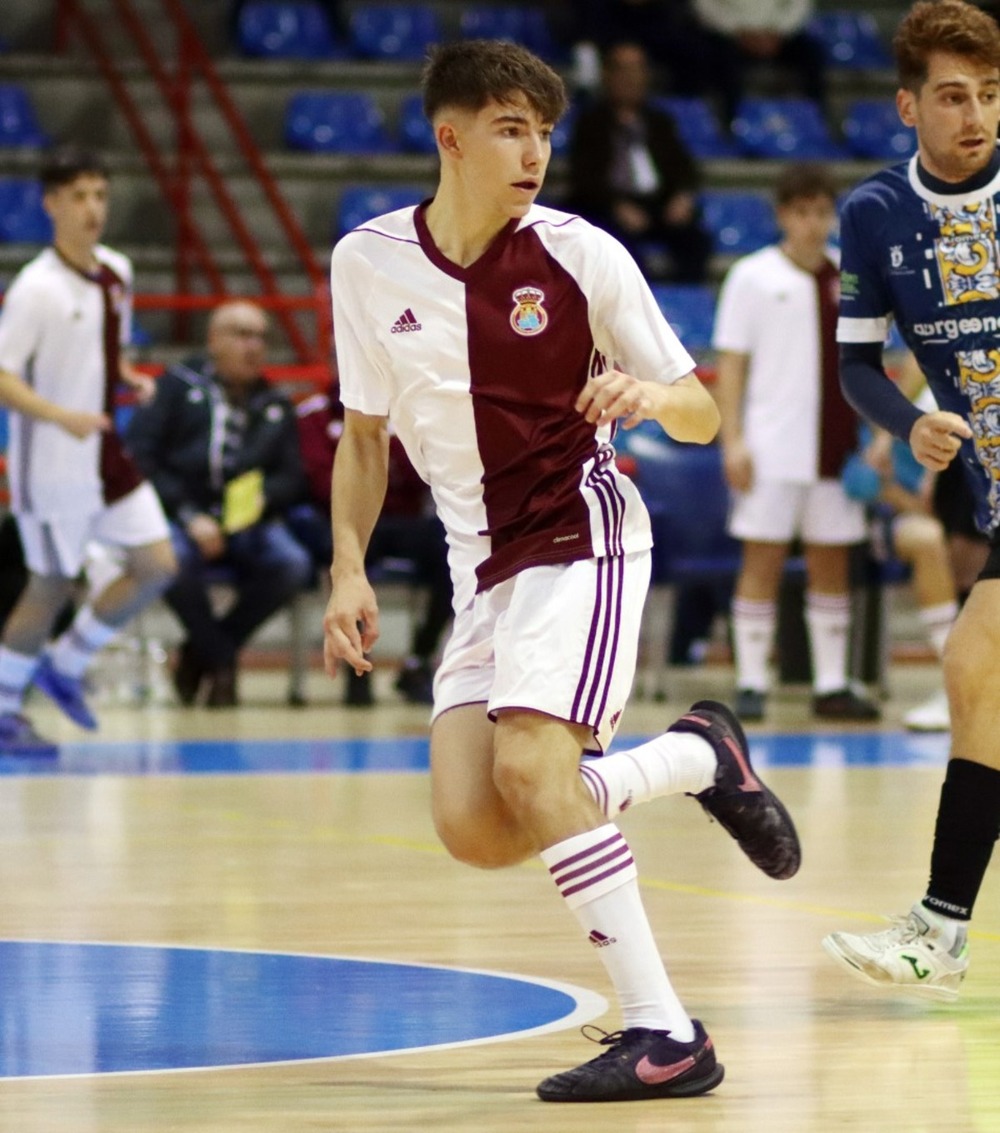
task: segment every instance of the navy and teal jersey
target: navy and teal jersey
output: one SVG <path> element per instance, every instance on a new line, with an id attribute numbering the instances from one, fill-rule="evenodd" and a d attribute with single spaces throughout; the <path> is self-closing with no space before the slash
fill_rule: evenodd
<path id="1" fill-rule="evenodd" d="M 841 294 L 838 339 L 841 343 L 884 343 L 893 319 L 907 347 L 914 353 L 940 408 L 960 414 L 969 421 L 975 437 L 964 443 L 960 455 L 976 494 L 978 524 L 988 531 L 1000 523 L 1000 168 L 1000 155 L 996 154 L 987 168 L 961 187 L 944 183 L 917 169 L 917 158 L 883 171 L 864 181 L 848 196 L 841 214 Z"/>

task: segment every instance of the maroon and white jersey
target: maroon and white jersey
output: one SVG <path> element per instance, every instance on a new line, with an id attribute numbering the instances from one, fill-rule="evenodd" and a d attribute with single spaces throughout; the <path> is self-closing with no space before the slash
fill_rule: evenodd
<path id="1" fill-rule="evenodd" d="M 130 338 L 133 270 L 126 256 L 100 245 L 94 251 L 100 267 L 94 273 L 84 273 L 67 262 L 53 247 L 46 248 L 19 271 L 6 292 L 0 318 L 0 369 L 15 374 L 47 400 L 78 411 L 112 414 L 119 373 L 119 347 Z M 42 517 L 94 513 L 133 490 L 142 480 L 115 434 L 94 434 L 81 441 L 54 424 L 11 412 L 8 469 L 12 511 Z"/>
<path id="2" fill-rule="evenodd" d="M 617 240 L 578 217 L 535 205 L 521 221 L 511 221 L 477 262 L 465 269 L 446 259 L 432 243 L 421 206 L 386 214 L 350 232 L 337 244 L 332 257 L 332 292 L 342 399 L 348 409 L 391 418 L 414 466 L 430 486 L 449 540 L 456 609 L 461 609 L 473 595 L 528 567 L 645 550 L 652 544 L 648 516 L 634 485 L 616 470 L 611 427 L 596 428 L 575 411 L 574 403 L 589 376 L 614 366 L 641 379 L 671 383 L 693 371 L 695 365 L 662 316 L 637 266 Z"/>

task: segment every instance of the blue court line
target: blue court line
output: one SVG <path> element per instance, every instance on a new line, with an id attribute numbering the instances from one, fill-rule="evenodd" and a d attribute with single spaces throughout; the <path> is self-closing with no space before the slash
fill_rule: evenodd
<path id="1" fill-rule="evenodd" d="M 423 773 L 430 767 L 427 736 L 406 737 L 262 740 L 217 739 L 153 741 L 148 740 L 103 742 L 99 739 L 63 745 L 57 757 L 0 756 L 0 776 L 63 775 L 118 775 L 141 776 L 196 774 L 330 773 Z M 947 759 L 950 737 L 946 734 L 917 735 L 910 733 L 859 732 L 788 734 L 755 734 L 750 737 L 752 757 L 761 768 L 831 766 L 862 767 L 943 766 Z M 613 750 L 637 745 L 646 737 L 617 738 Z"/>
<path id="2" fill-rule="evenodd" d="M 339 1059 L 500 1040 L 580 1025 L 608 1010 L 603 997 L 573 985 L 503 973 L 360 958 L 147 945 L 0 941 L 0 1078 L 63 1076 L 217 1068 L 265 1063 Z"/>

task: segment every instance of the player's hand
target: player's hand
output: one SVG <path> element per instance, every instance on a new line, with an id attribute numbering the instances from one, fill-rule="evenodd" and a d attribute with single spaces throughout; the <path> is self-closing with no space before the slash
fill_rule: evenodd
<path id="1" fill-rule="evenodd" d="M 651 416 L 652 402 L 646 383 L 632 376 L 617 370 L 610 370 L 588 379 L 575 404 L 576 410 L 582 414 L 589 423 L 603 426 L 619 418 L 625 418 L 625 428 L 631 428 Z"/>
<path id="2" fill-rule="evenodd" d="M 724 445 L 723 454 L 723 470 L 728 487 L 734 491 L 745 492 L 751 489 L 753 482 L 753 460 L 747 447 L 742 440 Z"/>
<path id="3" fill-rule="evenodd" d="M 914 456 L 921 465 L 933 471 L 940 471 L 947 467 L 958 452 L 963 439 L 971 438 L 973 434 L 969 423 L 958 414 L 945 411 L 936 411 L 919 417 L 911 430 L 909 441 Z"/>
<path id="4" fill-rule="evenodd" d="M 358 676 L 374 668 L 367 655 L 379 637 L 379 614 L 375 593 L 363 574 L 338 578 L 335 582 L 323 619 L 324 637 L 324 662 L 326 673 L 335 677 L 341 660 L 350 665 Z"/>
<path id="5" fill-rule="evenodd" d="M 194 542 L 202 556 L 208 561 L 216 560 L 224 554 L 226 547 L 226 536 L 219 522 L 211 515 L 202 513 L 192 517 L 186 525 L 186 532 Z"/>
<path id="6" fill-rule="evenodd" d="M 95 433 L 111 431 L 112 423 L 110 419 L 106 414 L 72 410 L 63 410 L 55 421 L 62 429 L 78 439 L 85 439 Z"/>

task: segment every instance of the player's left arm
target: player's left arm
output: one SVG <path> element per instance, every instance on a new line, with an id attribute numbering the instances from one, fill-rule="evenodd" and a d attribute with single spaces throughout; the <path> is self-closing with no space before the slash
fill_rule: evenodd
<path id="1" fill-rule="evenodd" d="M 675 440 L 685 442 L 708 443 L 716 436 L 721 421 L 717 404 L 693 371 L 671 384 L 654 381 L 645 381 L 618 370 L 610 370 L 589 379 L 577 399 L 576 408 L 590 423 L 602 426 L 621 418 L 625 428 L 632 428 L 645 420 L 655 420 Z"/>

